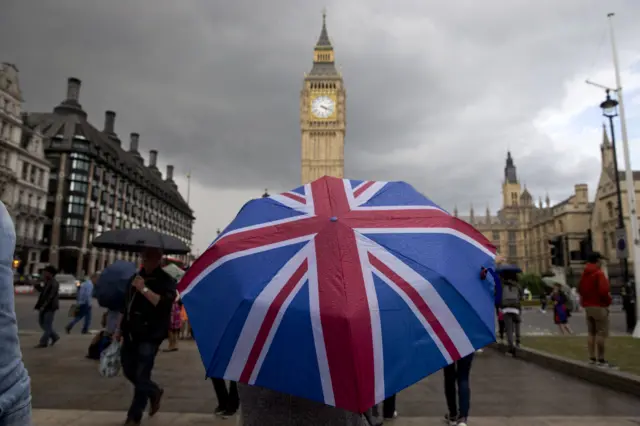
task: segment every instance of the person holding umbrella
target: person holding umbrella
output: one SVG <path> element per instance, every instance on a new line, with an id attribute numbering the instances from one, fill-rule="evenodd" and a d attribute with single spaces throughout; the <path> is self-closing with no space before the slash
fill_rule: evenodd
<path id="1" fill-rule="evenodd" d="M 134 386 L 134 396 L 127 414 L 126 426 L 134 426 L 140 424 L 146 405 L 150 402 L 149 416 L 153 416 L 159 409 L 164 390 L 151 380 L 151 375 L 158 350 L 162 342 L 167 338 L 172 306 L 176 293 L 176 282 L 161 268 L 162 250 L 154 248 L 147 248 L 142 253 L 142 268 L 132 279 L 121 310 L 120 327 L 114 332 L 114 339 L 122 342 L 121 355 L 122 368 L 125 376 Z"/>

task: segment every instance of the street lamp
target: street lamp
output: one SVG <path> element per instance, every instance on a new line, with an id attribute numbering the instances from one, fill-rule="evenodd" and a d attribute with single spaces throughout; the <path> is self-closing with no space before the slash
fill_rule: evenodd
<path id="1" fill-rule="evenodd" d="M 267 189 L 265 189 L 265 191 L 263 195 L 262 194 L 261 198 L 266 198 L 270 197 L 270 194 L 269 194 Z"/>
<path id="2" fill-rule="evenodd" d="M 610 90 L 606 89 L 606 99 L 600 105 L 604 117 L 608 118 L 610 130 L 615 177 L 616 192 L 618 207 L 618 216 L 617 237 L 616 246 L 619 252 L 623 252 L 624 256 L 620 259 L 623 272 L 623 288 L 627 288 L 629 281 L 629 273 L 627 256 L 628 248 L 622 206 L 622 201 L 620 185 L 620 180 L 617 159 L 614 123 L 613 119 L 618 116 L 617 108 L 619 104 L 617 100 L 611 98 L 610 94 Z M 626 309 L 627 321 L 627 327 L 631 332 L 636 322 L 635 309 Z M 625 236 L 623 240 L 619 237 L 621 235 Z M 631 295 L 625 295 L 626 298 L 631 297 Z"/>

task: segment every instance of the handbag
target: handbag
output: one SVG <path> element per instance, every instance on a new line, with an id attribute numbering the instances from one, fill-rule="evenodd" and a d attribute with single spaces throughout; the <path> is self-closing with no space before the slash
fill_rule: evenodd
<path id="1" fill-rule="evenodd" d="M 111 378 L 117 376 L 119 372 L 121 367 L 120 350 L 120 343 L 116 341 L 112 341 L 110 345 L 105 349 L 104 349 L 100 355 L 100 364 L 99 368 L 100 374 L 103 377 Z"/>
<path id="2" fill-rule="evenodd" d="M 77 304 L 73 304 L 69 307 L 68 316 L 68 317 L 73 318 L 74 318 L 77 316 L 79 308 Z"/>

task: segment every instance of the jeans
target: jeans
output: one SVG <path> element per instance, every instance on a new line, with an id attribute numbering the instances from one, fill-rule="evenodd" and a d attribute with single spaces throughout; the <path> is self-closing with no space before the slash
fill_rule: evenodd
<path id="1" fill-rule="evenodd" d="M 39 311 L 39 325 L 43 331 L 42 336 L 40 340 L 40 345 L 44 346 L 48 346 L 50 339 L 52 344 L 59 339 L 59 335 L 54 331 L 53 326 L 55 315 L 55 311 Z"/>
<path id="2" fill-rule="evenodd" d="M 466 419 L 468 417 L 470 408 L 470 392 L 469 377 L 474 354 L 471 354 L 444 368 L 445 394 L 450 417 L 454 418 L 458 417 Z M 456 393 L 456 384 L 457 386 L 457 396 Z"/>
<path id="3" fill-rule="evenodd" d="M 229 387 L 228 391 L 224 379 L 216 378 L 211 378 L 211 379 L 218 403 L 218 409 L 227 412 L 236 412 L 239 407 L 239 397 L 236 382 L 230 381 Z"/>
<path id="4" fill-rule="evenodd" d="M 159 348 L 159 344 L 152 342 L 143 342 L 127 340 L 125 338 L 121 350 L 121 362 L 123 373 L 128 380 L 134 385 L 134 394 L 133 399 L 127 414 L 127 418 L 139 422 L 141 420 L 148 401 L 153 398 L 158 396 L 161 391 L 160 387 L 151 380 L 151 374 L 153 369 L 156 356 Z"/>
<path id="5" fill-rule="evenodd" d="M 505 326 L 507 338 L 509 349 L 514 349 L 514 333 L 515 335 L 515 344 L 518 345 L 520 344 L 520 328 L 521 320 L 519 315 L 514 313 L 505 313 L 504 316 Z"/>
<path id="6" fill-rule="evenodd" d="M 71 320 L 67 326 L 67 330 L 71 330 L 77 323 L 84 319 L 84 322 L 82 330 L 83 333 L 88 333 L 91 322 L 92 306 L 87 304 L 83 304 L 77 306 L 76 316 Z"/>
<path id="7" fill-rule="evenodd" d="M 17 409 L 9 413 L 4 413 L 0 415 L 0 426 L 32 426 L 32 412 L 31 399 L 29 398 L 26 403 L 25 403 Z"/>

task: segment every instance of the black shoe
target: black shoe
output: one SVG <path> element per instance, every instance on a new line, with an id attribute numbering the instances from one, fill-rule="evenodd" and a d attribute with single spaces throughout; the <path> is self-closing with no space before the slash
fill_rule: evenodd
<path id="1" fill-rule="evenodd" d="M 444 419 L 445 423 L 446 423 L 451 426 L 456 425 L 458 421 L 459 417 L 459 415 L 457 415 L 445 414 Z"/>
<path id="2" fill-rule="evenodd" d="M 237 411 L 235 410 L 223 410 L 219 415 L 224 419 L 231 417 L 235 415 Z"/>
<path id="3" fill-rule="evenodd" d="M 161 387 L 158 392 L 150 401 L 149 416 L 151 417 L 156 414 L 159 410 L 160 408 L 161 402 L 164 392 L 164 391 Z"/>
<path id="4" fill-rule="evenodd" d="M 128 419 L 124 422 L 123 426 L 139 426 L 141 423 L 142 422 L 131 419 Z"/>
<path id="5" fill-rule="evenodd" d="M 49 345 L 54 346 L 57 342 L 59 339 L 60 341 L 60 337 L 56 337 L 58 338 L 52 338 L 51 340 L 51 344 Z"/>
<path id="6" fill-rule="evenodd" d="M 65 332 L 68 334 L 70 334 L 71 330 L 71 327 L 67 326 L 65 328 Z"/>
<path id="7" fill-rule="evenodd" d="M 226 410 L 223 407 L 219 406 L 217 407 L 216 407 L 214 411 L 214 415 L 222 415 L 222 413 Z"/>
<path id="8" fill-rule="evenodd" d="M 45 344 L 39 344 L 34 347 L 35 348 L 46 348 L 49 346 Z"/>

